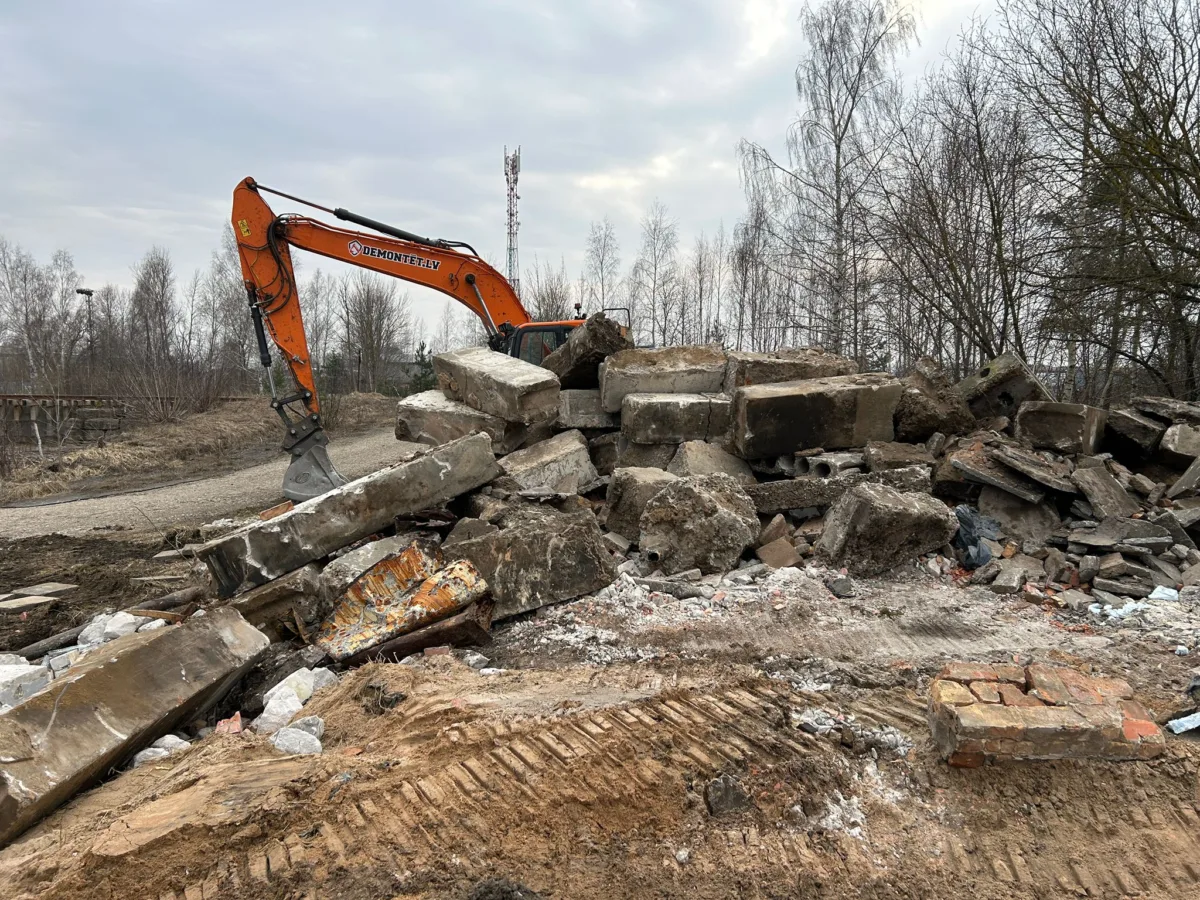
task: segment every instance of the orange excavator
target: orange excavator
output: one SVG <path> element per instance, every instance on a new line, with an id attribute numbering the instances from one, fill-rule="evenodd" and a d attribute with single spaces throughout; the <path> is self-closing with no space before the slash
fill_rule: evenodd
<path id="1" fill-rule="evenodd" d="M 232 221 L 262 365 L 267 368 L 273 406 L 287 430 L 283 446 L 293 457 L 284 479 L 284 496 L 296 501 L 308 500 L 346 482 L 329 458 L 320 416 L 320 407 L 289 248 L 295 247 L 435 289 L 462 303 L 482 320 L 492 349 L 538 364 L 565 341 L 568 333 L 584 319 L 534 323 L 508 281 L 465 243 L 423 237 L 338 208 L 332 209 L 266 187 L 247 177 L 234 190 Z M 378 233 L 372 234 L 336 227 L 306 216 L 274 213 L 263 198 L 264 191 L 319 210 Z M 296 386 L 294 392 L 280 397 L 269 374 L 271 362 L 268 334 L 284 359 Z"/>

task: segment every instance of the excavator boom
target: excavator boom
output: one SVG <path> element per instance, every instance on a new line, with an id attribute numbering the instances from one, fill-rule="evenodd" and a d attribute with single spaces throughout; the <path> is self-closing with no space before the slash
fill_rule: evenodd
<path id="1" fill-rule="evenodd" d="M 320 404 L 306 338 L 297 284 L 290 255 L 292 246 L 438 290 L 466 306 L 481 319 L 495 347 L 500 347 L 506 338 L 531 319 L 507 280 L 466 244 L 425 238 L 340 209 L 327 209 L 256 184 L 252 178 L 245 178 L 234 191 L 232 221 L 262 364 L 271 367 L 267 335 L 279 350 L 294 380 L 297 392 L 279 397 L 272 382 L 272 404 L 288 431 L 283 446 L 294 457 L 284 483 L 284 494 L 295 501 L 308 499 L 346 482 L 329 461 L 320 416 Z M 275 214 L 262 196 L 264 190 L 323 210 L 339 218 L 383 233 L 372 234 L 340 228 L 306 216 Z"/>

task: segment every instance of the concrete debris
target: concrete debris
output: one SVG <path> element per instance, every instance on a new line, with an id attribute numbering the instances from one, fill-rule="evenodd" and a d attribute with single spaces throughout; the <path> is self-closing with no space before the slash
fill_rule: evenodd
<path id="1" fill-rule="evenodd" d="M 395 434 L 397 439 L 433 446 L 438 446 L 474 433 L 486 433 L 491 437 L 496 453 L 507 453 L 518 448 L 528 435 L 525 427 L 475 409 L 464 403 L 449 399 L 438 389 L 407 396 L 398 402 Z"/>
<path id="2" fill-rule="evenodd" d="M 18 596 L 35 597 L 60 597 L 72 591 L 77 589 L 77 585 L 58 582 L 46 582 L 24 587 L 14 588 L 11 593 Z"/>
<path id="3" fill-rule="evenodd" d="M 442 547 L 448 547 L 457 543 L 497 532 L 499 528 L 491 523 L 477 518 L 465 517 L 458 520 L 443 542 Z"/>
<path id="4" fill-rule="evenodd" d="M 981 491 L 978 502 L 978 510 L 985 516 L 998 522 L 1003 533 L 1014 540 L 1022 542 L 1031 541 L 1042 545 L 1062 529 L 1062 522 L 1055 508 L 1049 504 L 1028 502 L 1008 492 L 989 486 Z"/>
<path id="5" fill-rule="evenodd" d="M 787 518 L 782 514 L 776 514 L 762 529 L 755 545 L 760 547 L 791 535 L 792 528 Z"/>
<path id="6" fill-rule="evenodd" d="M 1156 453 L 1167 426 L 1160 421 L 1132 410 L 1109 410 L 1106 421 L 1105 443 L 1119 458 L 1132 462 L 1143 462 L 1150 459 Z"/>
<path id="7" fill-rule="evenodd" d="M 447 397 L 506 421 L 528 425 L 552 421 L 558 417 L 560 383 L 553 373 L 530 363 L 486 348 L 472 347 L 435 355 L 433 362 L 439 388 Z"/>
<path id="8" fill-rule="evenodd" d="M 895 440 L 913 443 L 925 442 L 937 435 L 947 436 L 967 433 L 975 427 L 975 419 L 963 396 L 937 362 L 925 357 L 916 363 L 913 370 L 903 380 L 903 391 L 898 401 L 895 416 Z"/>
<path id="9" fill-rule="evenodd" d="M 288 724 L 291 720 L 303 707 L 303 703 L 291 686 L 283 685 L 272 691 L 270 699 L 268 700 L 262 713 L 252 724 L 256 732 L 260 734 L 272 734 Z"/>
<path id="10" fill-rule="evenodd" d="M 289 755 L 317 755 L 322 753 L 323 749 L 321 742 L 318 737 L 306 730 L 294 727 L 284 727 L 277 730 L 271 738 L 272 745 L 282 753 Z"/>
<path id="11" fill-rule="evenodd" d="M 1078 490 L 1070 479 L 1071 469 L 1068 463 L 1059 460 L 1047 459 L 1045 455 L 1035 453 L 1020 447 L 1003 444 L 988 449 L 988 458 L 1020 474 L 1042 486 L 1064 494 L 1077 494 Z"/>
<path id="12" fill-rule="evenodd" d="M 317 560 L 392 523 L 396 516 L 431 508 L 483 485 L 500 474 L 488 435 L 478 434 L 445 444 L 410 462 L 380 470 L 304 503 L 270 521 L 257 523 L 206 544 L 199 552 L 223 598 L 265 583 Z"/>
<path id="13" fill-rule="evenodd" d="M 735 456 L 716 444 L 704 441 L 695 440 L 681 443 L 666 468 L 667 472 L 682 477 L 722 473 L 730 476 L 743 485 L 757 485 L 757 480 L 747 462 Z"/>
<path id="14" fill-rule="evenodd" d="M 557 426 L 566 429 L 609 429 L 615 427 L 616 421 L 614 414 L 605 411 L 602 406 L 598 389 L 583 390 L 579 389 L 561 390 L 559 397 L 560 402 Z"/>
<path id="15" fill-rule="evenodd" d="M 275 640 L 280 640 L 287 633 L 295 629 L 297 618 L 307 625 L 317 624 L 325 614 L 321 588 L 322 578 L 332 566 L 328 566 L 323 573 L 315 564 L 309 564 L 284 576 L 236 597 L 230 605 L 247 620 Z"/>
<path id="16" fill-rule="evenodd" d="M 622 434 L 619 439 L 616 468 L 654 468 L 665 470 L 677 453 L 680 445 L 675 443 L 657 444 L 642 444 L 631 442 Z"/>
<path id="17" fill-rule="evenodd" d="M 618 465 L 619 447 L 621 436 L 618 432 L 611 432 L 589 439 L 589 452 L 599 477 L 610 476 Z"/>
<path id="18" fill-rule="evenodd" d="M 724 386 L 724 390 L 731 393 L 736 387 L 856 374 L 857 366 L 852 360 L 826 351 L 821 348 L 796 348 L 765 352 L 729 351 Z"/>
<path id="19" fill-rule="evenodd" d="M 726 773 L 709 781 L 704 790 L 704 796 L 706 807 L 710 815 L 717 816 L 740 812 L 751 805 L 751 799 L 738 780 Z"/>
<path id="20" fill-rule="evenodd" d="M 823 453 L 805 457 L 797 456 L 795 460 L 795 475 L 810 475 L 823 478 L 827 478 L 835 475 L 862 472 L 865 466 L 865 454 L 852 452 L 837 452 L 833 453 Z"/>
<path id="21" fill-rule="evenodd" d="M 636 542 L 640 534 L 640 522 L 647 503 L 668 484 L 678 480 L 678 476 L 656 468 L 630 467 L 616 469 L 607 490 L 607 517 L 604 524 L 607 529 L 620 535 L 631 542 Z"/>
<path id="22" fill-rule="evenodd" d="M 592 462 L 587 442 L 578 430 L 572 430 L 557 435 L 532 447 L 512 453 L 500 460 L 501 470 L 525 489 L 543 489 L 573 493 L 586 491 L 596 483 L 599 476 Z"/>
<path id="23" fill-rule="evenodd" d="M 927 466 L 932 468 L 935 463 L 933 456 L 924 446 L 904 443 L 873 441 L 867 444 L 863 454 L 864 463 L 868 472 L 873 472 L 919 466 Z"/>
<path id="24" fill-rule="evenodd" d="M 760 525 L 752 501 L 737 481 L 723 473 L 705 476 L 693 476 L 673 481 L 652 497 L 641 515 L 639 546 L 647 559 L 669 575 L 696 567 L 706 574 L 727 571 L 735 566 L 742 553 L 758 536 Z"/>
<path id="25" fill-rule="evenodd" d="M 631 442 L 641 444 L 678 444 L 685 441 L 723 441 L 729 430 L 730 401 L 728 396 L 719 394 L 649 393 L 637 393 L 624 396 L 621 414 L 621 433 Z"/>
<path id="26" fill-rule="evenodd" d="M 592 315 L 581 325 L 572 330 L 566 342 L 542 361 L 542 367 L 554 373 L 558 378 L 562 389 L 590 389 L 599 387 L 599 365 L 612 354 L 634 347 L 631 338 L 622 332 L 620 325 L 600 311 Z M 577 425 L 569 425 L 566 427 L 592 427 Z"/>
<path id="27" fill-rule="evenodd" d="M 1032 373 L 1023 360 L 1013 354 L 1006 353 L 997 357 L 970 376 L 959 382 L 958 387 L 976 418 L 981 419 L 992 417 L 1012 417 L 1018 410 L 1021 404 L 1027 401 L 1048 402 L 1053 399 L 1045 387 Z"/>
<path id="28" fill-rule="evenodd" d="M 1095 515 L 1101 518 L 1116 517 L 1129 517 L 1141 511 L 1141 506 L 1104 467 L 1091 468 L 1078 468 L 1072 475 L 1072 481 L 1086 497 Z"/>
<path id="29" fill-rule="evenodd" d="M 660 393 L 715 394 L 723 392 L 727 359 L 726 353 L 717 346 L 692 346 L 654 349 L 632 349 L 620 351 L 607 358 L 602 369 L 600 380 L 602 403 L 605 410 L 613 413 L 621 411 L 625 395 L 637 393 Z"/>
<path id="30" fill-rule="evenodd" d="M 1187 469 L 1171 486 L 1166 492 L 1166 496 L 1170 499 L 1175 500 L 1194 493 L 1200 485 L 1200 458 L 1196 458 Z"/>
<path id="31" fill-rule="evenodd" d="M 1200 426 L 1178 424 L 1168 427 L 1162 438 L 1159 449 L 1162 456 L 1169 464 L 1184 467 L 1190 465 L 1200 454 Z"/>
<path id="32" fill-rule="evenodd" d="M 1020 440 L 1027 441 L 1033 448 L 1051 450 L 1063 454 L 1078 454 L 1089 455 L 1095 453 L 1103 435 L 1107 415 L 1104 410 L 1080 404 L 1030 401 L 1020 405 L 1015 420 L 1015 435 Z"/>
<path id="33" fill-rule="evenodd" d="M 798 566 L 802 559 L 793 542 L 786 538 L 780 538 L 771 542 L 758 547 L 755 551 L 757 558 L 772 569 Z"/>
<path id="34" fill-rule="evenodd" d="M 125 637 L 111 643 L 103 654 L 90 654 L 61 679 L 63 686 L 46 689 L 0 715 L 0 766 L 0 845 L 5 845 L 25 829 L 158 738 L 207 710 L 244 674 L 267 647 L 269 640 L 227 607 L 176 627 Z M 138 690 L 114 691 L 112 685 L 136 685 Z"/>
<path id="35" fill-rule="evenodd" d="M 879 574 L 950 542 L 958 528 L 958 522 L 953 512 L 940 501 L 924 493 L 904 493 L 881 484 L 861 484 L 850 490 L 835 504 L 826 517 L 824 531 L 815 548 L 818 554 L 836 565 L 846 567 L 851 574 L 862 576 Z"/>
<path id="36" fill-rule="evenodd" d="M 352 667 L 379 660 L 400 661 L 414 654 L 433 647 L 483 646 L 491 642 L 490 630 L 494 607 L 490 598 L 472 604 L 456 614 L 408 634 L 403 635 L 360 652 L 344 660 L 344 664 Z"/>
<path id="37" fill-rule="evenodd" d="M 929 493 L 931 489 L 930 473 L 928 467 L 912 467 L 903 469 L 887 470 L 869 473 L 851 473 L 828 478 L 804 477 L 757 484 L 746 489 L 759 514 L 773 514 L 777 512 L 810 508 L 824 510 L 836 503 L 847 491 L 860 484 L 883 484 L 901 491 Z"/>
<path id="38" fill-rule="evenodd" d="M 948 467 L 966 481 L 1003 490 L 1029 503 L 1038 504 L 1045 498 L 1045 491 L 1038 484 L 1003 465 L 996 464 L 984 449 L 971 446 L 947 454 L 938 472 L 939 481 L 944 478 L 944 471 Z"/>
<path id="39" fill-rule="evenodd" d="M 1176 400 L 1168 397 L 1142 397 L 1135 400 L 1132 405 L 1136 410 L 1169 424 L 1183 424 L 1200 426 L 1200 403 Z"/>
<path id="40" fill-rule="evenodd" d="M 893 376 L 882 374 L 864 374 L 751 386 L 736 389 L 733 400 L 733 443 L 739 455 L 746 459 L 772 457 L 809 447 L 837 450 L 864 446 L 871 441 L 891 441 L 894 435 L 893 418 L 902 387 Z"/>
<path id="41" fill-rule="evenodd" d="M 170 754 L 167 750 L 155 747 L 150 747 L 135 754 L 130 764 L 130 768 L 135 769 L 147 763 L 167 758 Z"/>
<path id="42" fill-rule="evenodd" d="M 20 704 L 51 682 L 53 675 L 49 667 L 33 666 L 22 660 L 22 664 L 0 665 L 0 706 L 14 707 Z"/>

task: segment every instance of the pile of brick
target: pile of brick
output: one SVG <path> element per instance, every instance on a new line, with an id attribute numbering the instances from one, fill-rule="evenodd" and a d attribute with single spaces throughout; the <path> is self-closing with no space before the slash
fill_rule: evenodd
<path id="1" fill-rule="evenodd" d="M 1165 737 L 1148 712 L 1134 698 L 1130 684 L 1119 678 L 1089 677 L 1074 669 L 1036 664 L 1023 668 L 1012 665 L 980 665 L 957 663 L 949 664 L 930 685 L 929 722 L 934 741 L 943 757 L 953 766 L 977 767 L 989 760 L 1095 758 L 1116 760 L 1149 759 L 1165 750 Z"/>

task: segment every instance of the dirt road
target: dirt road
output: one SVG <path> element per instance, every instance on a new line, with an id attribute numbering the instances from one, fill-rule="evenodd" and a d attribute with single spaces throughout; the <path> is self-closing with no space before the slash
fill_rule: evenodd
<path id="1" fill-rule="evenodd" d="M 44 506 L 0 509 L 0 537 L 25 538 L 54 533 L 77 535 L 117 526 L 142 531 L 151 530 L 155 527 L 206 522 L 238 510 L 254 507 L 266 507 L 281 499 L 280 487 L 289 459 L 281 453 L 278 459 L 234 473 L 146 490 L 99 498 L 78 500 Z M 357 478 L 396 460 L 398 444 L 390 428 L 340 439 L 330 452 L 340 471 L 349 478 Z"/>

